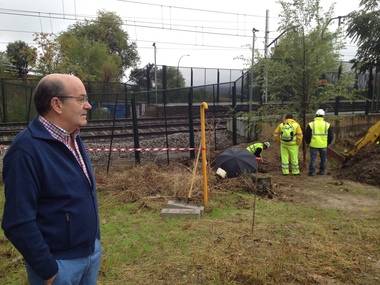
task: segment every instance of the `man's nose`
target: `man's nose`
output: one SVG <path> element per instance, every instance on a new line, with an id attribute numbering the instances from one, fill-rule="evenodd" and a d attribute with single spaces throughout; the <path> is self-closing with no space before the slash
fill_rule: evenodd
<path id="1" fill-rule="evenodd" d="M 92 108 L 92 106 L 88 101 L 84 103 L 83 108 L 87 110 L 93 109 Z"/>

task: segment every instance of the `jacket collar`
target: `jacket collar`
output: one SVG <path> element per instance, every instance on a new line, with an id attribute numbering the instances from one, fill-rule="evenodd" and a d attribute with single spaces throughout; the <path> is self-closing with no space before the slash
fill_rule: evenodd
<path id="1" fill-rule="evenodd" d="M 39 120 L 37 116 L 36 118 L 31 121 L 27 127 L 30 132 L 32 136 L 32 137 L 40 139 L 49 140 L 53 140 L 55 141 L 56 139 L 52 137 L 50 133 L 48 131 L 42 124 Z"/>
<path id="2" fill-rule="evenodd" d="M 40 139 L 54 141 L 59 141 L 54 138 L 53 138 L 49 132 L 42 124 L 37 117 L 37 118 L 34 119 L 29 123 L 28 128 L 32 136 L 32 137 Z M 92 185 L 95 185 L 95 180 L 92 169 L 90 160 L 86 153 L 85 148 L 83 144 L 77 135 L 76 139 L 78 143 L 80 150 L 81 153 L 87 168 L 91 181 Z"/>
<path id="3" fill-rule="evenodd" d="M 295 120 L 293 119 L 287 119 L 283 122 L 286 123 L 295 123 Z"/>

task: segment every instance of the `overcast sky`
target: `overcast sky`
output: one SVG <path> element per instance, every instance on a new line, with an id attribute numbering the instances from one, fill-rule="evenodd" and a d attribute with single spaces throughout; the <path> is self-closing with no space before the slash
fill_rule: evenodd
<path id="1" fill-rule="evenodd" d="M 84 15 L 91 17 L 96 15 L 98 10 L 114 11 L 127 22 L 124 28 L 128 33 L 131 40 L 136 42 L 141 60 L 139 65 L 143 66 L 150 62 L 154 63 L 154 50 L 151 43 L 156 42 L 157 50 L 157 64 L 176 66 L 181 57 L 180 66 L 231 68 L 239 69 L 246 67 L 244 62 L 240 57 L 250 59 L 252 42 L 252 27 L 258 29 L 255 47 L 263 54 L 266 9 L 269 9 L 269 41 L 277 36 L 278 18 L 281 8 L 277 0 L 236 0 L 232 1 L 218 0 L 194 0 L 190 1 L 180 0 L 161 1 L 156 0 L 33 0 L 0 0 L 0 51 L 5 50 L 7 43 L 17 40 L 23 40 L 33 45 L 33 36 L 31 32 L 49 32 L 58 33 L 66 29 L 69 25 L 75 23 L 70 18 L 82 19 Z M 358 9 L 359 0 L 337 0 L 335 4 L 335 16 L 345 15 L 354 10 Z M 348 41 L 346 49 L 342 51 L 342 60 L 349 60 L 355 56 L 355 46 Z M 321 0 L 323 6 L 326 11 L 334 2 L 330 0 Z M 329 27 L 332 31 L 338 27 L 337 21 L 332 21 Z M 229 13 L 218 13 L 210 11 L 223 11 Z M 177 31 L 188 30 L 197 32 Z M 193 9 L 178 9 L 184 7 Z M 209 12 L 199 10 L 210 10 Z M 151 5 L 141 4 L 150 3 Z"/>

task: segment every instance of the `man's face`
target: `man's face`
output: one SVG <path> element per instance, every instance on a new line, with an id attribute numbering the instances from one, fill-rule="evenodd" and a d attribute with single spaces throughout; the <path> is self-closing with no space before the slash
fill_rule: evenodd
<path id="1" fill-rule="evenodd" d="M 92 107 L 88 101 L 87 94 L 84 85 L 79 79 L 75 78 L 66 83 L 66 91 L 65 95 L 61 96 L 62 102 L 62 112 L 61 117 L 65 125 L 67 130 L 71 132 L 87 124 L 87 113 Z"/>

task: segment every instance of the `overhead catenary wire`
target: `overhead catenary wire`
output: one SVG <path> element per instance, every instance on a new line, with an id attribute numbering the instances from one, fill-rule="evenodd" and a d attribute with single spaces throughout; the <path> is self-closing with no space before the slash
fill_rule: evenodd
<path id="1" fill-rule="evenodd" d="M 190 46 L 203 48 L 230 49 L 239 49 L 243 50 L 250 49 L 250 47 L 248 46 L 233 46 L 213 45 L 201 44 L 191 43 L 171 42 L 167 42 L 163 41 L 163 42 L 159 41 L 155 41 L 156 43 L 168 45 L 169 45 Z M 28 33 L 33 34 L 40 33 L 36 31 L 24 30 L 3 29 L 0 29 L 0 31 L 6 32 L 23 33 Z M 153 41 L 151 40 L 145 40 L 139 39 L 135 41 L 138 42 L 143 42 L 150 43 Z M 147 47 L 142 47 L 138 46 L 138 48 L 149 48 Z M 1 43 L 10 43 L 5 41 L 4 41 Z M 56 33 L 52 33 L 50 34 L 57 35 Z M 164 47 L 160 47 L 164 49 L 166 48 Z M 151 48 L 151 46 L 148 47 Z"/>
<path id="2" fill-rule="evenodd" d="M 133 20 L 122 18 L 124 22 L 123 25 L 127 26 L 144 28 L 165 30 L 187 32 L 206 34 L 229 36 L 238 37 L 244 37 L 251 38 L 251 35 L 245 35 L 237 33 L 236 34 L 208 31 L 203 29 L 215 30 L 219 30 L 217 29 L 236 31 L 236 29 L 230 28 L 205 26 L 193 25 L 170 24 L 162 22 L 140 21 L 134 19 Z M 98 17 L 94 15 L 84 15 L 66 14 L 63 16 L 59 13 L 25 10 L 6 9 L 0 8 L 0 14 L 9 15 L 31 17 L 46 18 L 51 19 L 58 19 L 72 21 L 84 21 L 88 19 L 95 19 Z M 192 29 L 184 29 L 178 27 L 183 27 L 194 28 Z M 265 38 L 263 37 L 256 37 L 259 38 Z M 195 30 L 200 29 L 202 30 Z"/>
<path id="3" fill-rule="evenodd" d="M 163 7 L 174 9 L 184 10 L 198 12 L 202 12 L 218 14 L 233 15 L 243 16 L 247 17 L 264 18 L 266 16 L 250 14 L 244 13 L 232 12 L 217 10 L 205 9 L 186 7 L 182 6 L 166 5 L 153 3 L 149 3 L 140 1 L 124 0 L 118 0 L 116 1 L 123 2 L 137 4 L 150 6 Z M 278 17 L 270 17 L 273 18 L 278 19 Z"/>
<path id="4" fill-rule="evenodd" d="M 238 37 L 246 38 L 250 38 L 252 35 L 247 35 L 226 33 L 222 33 L 209 31 L 205 31 L 204 29 L 223 29 L 225 28 L 220 27 L 216 27 L 206 26 L 203 27 L 198 25 L 185 25 L 169 23 L 163 23 L 164 27 L 160 27 L 148 25 L 142 25 L 130 23 L 131 21 L 127 20 L 125 25 L 126 27 L 130 26 L 146 28 L 153 29 L 157 29 L 173 31 L 207 34 Z M 50 24 L 52 27 L 52 19 L 60 19 L 74 21 L 85 21 L 87 18 L 94 19 L 98 16 L 92 15 L 78 15 L 75 11 L 75 14 L 70 14 L 27 10 L 18 10 L 14 9 L 0 8 L 0 14 L 6 14 L 11 15 L 22 16 L 37 17 L 41 23 L 41 18 L 47 18 L 50 20 Z M 210 48 L 219 49 L 239 49 L 244 50 L 244 47 L 238 47 L 216 46 L 204 44 L 172 43 L 167 42 L 164 44 L 189 46 Z M 4 29 L 0 31 L 10 32 L 33 33 L 37 33 L 33 31 L 20 30 Z M 131 22 L 140 23 L 149 23 L 153 25 L 159 25 L 159 22 L 145 21 L 140 21 L 134 20 Z M 181 27 L 185 27 L 202 28 L 202 30 L 183 29 L 173 28 L 174 26 Z M 242 31 L 241 29 L 230 29 L 233 30 L 237 30 Z M 176 49 L 174 48 L 163 48 L 166 49 Z M 83 18 L 78 20 L 78 17 Z M 170 26 L 165 28 L 165 25 Z M 350 55 L 343 55 L 346 56 L 352 56 Z M 41 25 L 41 31 L 43 30 Z M 136 41 L 142 41 L 141 39 Z M 145 42 L 151 42 L 150 40 Z M 199 47 L 198 50 L 202 50 Z M 257 37 L 260 38 L 265 38 L 263 37 Z M 348 46 L 353 46 L 351 45 L 345 45 Z M 143 48 L 148 48 L 146 47 L 140 47 Z M 226 30 L 229 28 L 224 29 Z"/>

